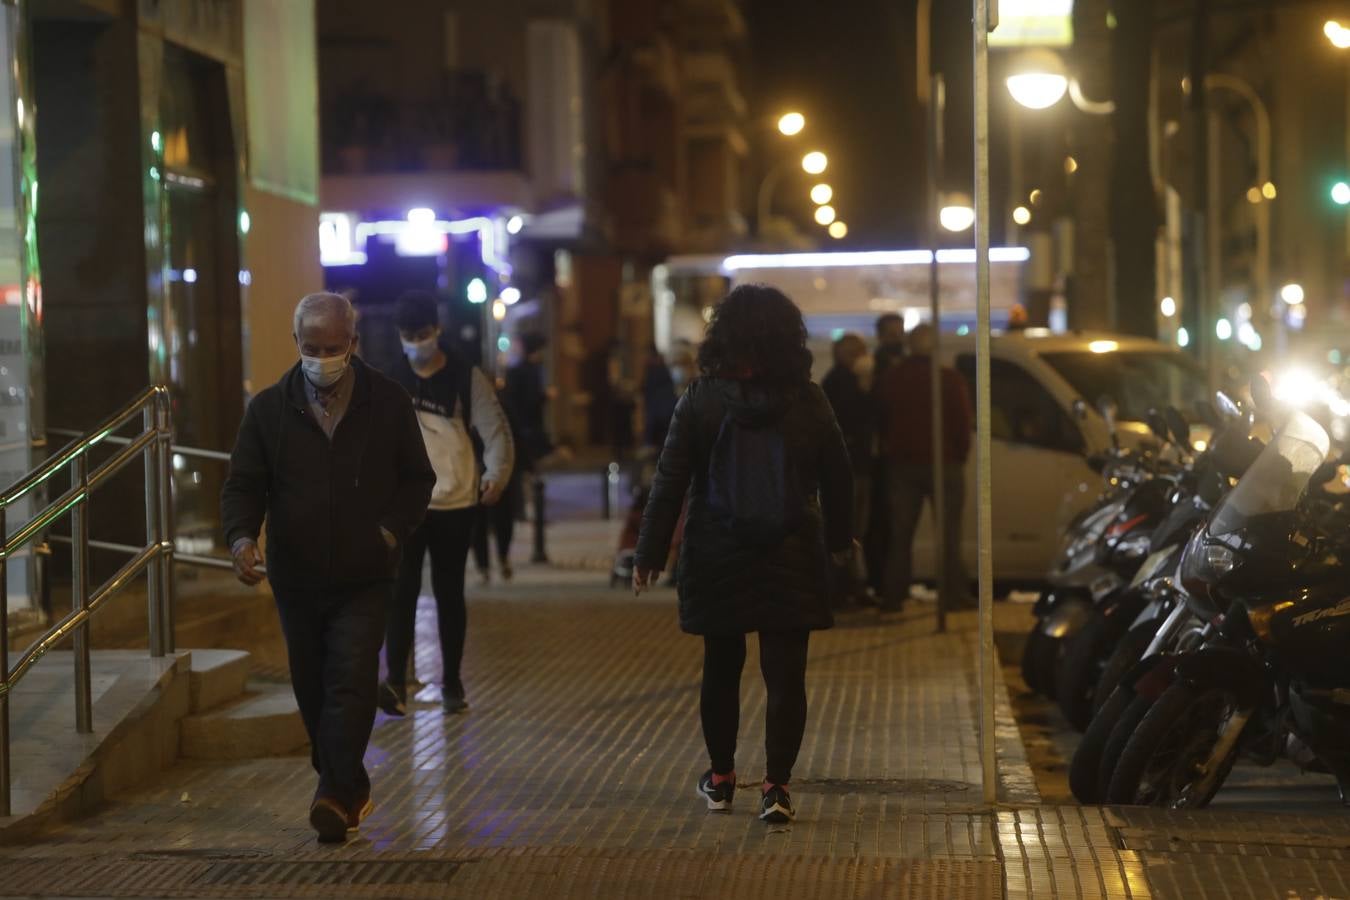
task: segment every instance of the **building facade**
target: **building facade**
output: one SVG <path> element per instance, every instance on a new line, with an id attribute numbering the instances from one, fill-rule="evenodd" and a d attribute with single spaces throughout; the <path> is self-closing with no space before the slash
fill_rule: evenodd
<path id="1" fill-rule="evenodd" d="M 7 66 L 0 82 L 8 139 L 0 143 L 15 178 L 0 189 L 0 346 L 10 358 L 0 365 L 10 403 L 5 404 L 3 482 L 10 483 L 67 440 L 64 432 L 88 430 L 151 384 L 168 384 L 172 395 L 176 443 L 211 450 L 229 449 L 249 393 L 277 378 L 294 360 L 289 317 L 297 298 L 322 284 L 318 258 L 318 179 L 314 15 L 312 0 L 136 0 L 66 0 L 59 2 L 17 1 L 0 6 Z M 223 467 L 175 458 L 176 541 L 198 553 L 219 546 L 217 507 Z M 90 514 L 94 539 L 139 544 L 144 532 L 139 474 L 119 478 L 94 495 Z M 25 567 L 12 566 L 10 598 L 17 608 L 32 607 Z M 115 554 L 94 559 L 96 579 L 123 562 Z M 11 532 L 24 511 L 9 514 Z"/>

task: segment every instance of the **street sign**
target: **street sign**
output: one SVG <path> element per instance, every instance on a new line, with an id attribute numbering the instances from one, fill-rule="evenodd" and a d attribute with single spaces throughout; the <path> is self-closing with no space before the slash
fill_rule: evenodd
<path id="1" fill-rule="evenodd" d="M 989 35 L 990 47 L 1063 47 L 1071 45 L 1073 40 L 1072 18 L 1073 0 L 998 0 L 998 25 Z"/>

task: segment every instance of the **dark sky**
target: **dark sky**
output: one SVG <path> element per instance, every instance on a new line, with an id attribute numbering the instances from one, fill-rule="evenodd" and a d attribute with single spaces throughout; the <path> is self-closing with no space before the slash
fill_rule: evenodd
<path id="1" fill-rule="evenodd" d="M 764 170 L 760 150 L 766 147 L 797 153 L 818 146 L 831 156 L 827 179 L 836 191 L 835 206 L 851 230 L 847 243 L 857 247 L 918 247 L 921 237 L 925 152 L 924 112 L 916 97 L 915 22 L 917 0 L 748 0 L 746 10 L 751 36 L 746 91 L 753 115 L 764 116 L 794 107 L 807 116 L 808 129 L 793 143 L 760 130 L 749 135 L 755 148 L 749 177 L 756 186 Z M 933 5 L 956 15 L 937 24 L 935 56 L 958 75 L 949 92 L 949 124 L 969 119 L 968 101 L 962 110 L 961 97 L 969 91 L 968 66 L 968 12 L 959 5 L 936 0 Z M 969 166 L 969 128 L 948 126 L 948 171 L 958 173 Z M 805 195 L 809 178 L 802 176 L 778 189 L 776 210 Z M 809 212 L 808 202 L 802 208 L 804 222 Z"/>

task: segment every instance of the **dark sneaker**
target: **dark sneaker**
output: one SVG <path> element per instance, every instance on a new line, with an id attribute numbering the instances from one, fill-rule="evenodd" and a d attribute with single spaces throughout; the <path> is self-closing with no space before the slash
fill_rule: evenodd
<path id="1" fill-rule="evenodd" d="M 349 814 L 336 801 L 326 797 L 320 797 L 313 802 L 309 815 L 309 820 L 321 843 L 340 843 L 346 840 L 349 824 Z"/>
<path id="2" fill-rule="evenodd" d="M 792 822 L 795 818 L 795 813 L 788 790 L 784 786 L 772 785 L 762 795 L 761 811 L 758 817 L 764 822 L 774 824 L 784 824 Z"/>
<path id="3" fill-rule="evenodd" d="M 358 802 L 353 808 L 348 817 L 347 829 L 348 833 L 354 832 L 358 831 L 361 825 L 369 816 L 374 810 L 373 799 L 367 794 L 364 799 Z"/>
<path id="4" fill-rule="evenodd" d="M 699 780 L 697 792 L 705 800 L 710 811 L 730 811 L 735 791 L 735 781 L 734 777 L 717 785 L 713 785 L 713 773 L 710 768 Z"/>
<path id="5" fill-rule="evenodd" d="M 443 711 L 447 714 L 460 714 L 468 711 L 469 707 L 462 690 L 458 691 L 453 691 L 449 689 L 443 689 L 442 703 Z"/>
<path id="6" fill-rule="evenodd" d="M 406 699 L 406 687 L 393 685 L 384 680 L 379 686 L 377 698 L 377 704 L 382 711 L 391 716 L 402 717 L 407 714 Z"/>
<path id="7" fill-rule="evenodd" d="M 508 561 L 502 561 L 501 566 L 501 576 L 504 582 L 510 582 L 513 578 L 514 574 L 512 564 Z"/>

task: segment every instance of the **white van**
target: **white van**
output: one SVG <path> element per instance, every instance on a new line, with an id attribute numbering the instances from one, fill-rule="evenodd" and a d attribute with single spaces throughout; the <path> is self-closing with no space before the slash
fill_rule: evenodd
<path id="1" fill-rule="evenodd" d="M 1110 435 L 1095 406 L 1102 397 L 1110 397 L 1118 407 L 1120 440 L 1134 445 L 1151 439 L 1144 419 L 1148 410 L 1173 405 L 1193 420 L 1197 404 L 1208 397 L 1203 372 L 1181 351 L 1150 339 L 1110 334 L 1053 334 L 1036 329 L 993 336 L 991 343 L 991 384 L 993 459 L 993 545 L 995 577 L 1002 582 L 1030 584 L 1042 581 L 1051 567 L 1065 526 L 1077 512 L 1092 502 L 1101 489 L 1101 479 L 1088 465 L 1088 456 L 1110 447 Z M 942 360 L 966 377 L 974 403 L 975 336 L 943 333 L 940 346 Z M 967 465 L 964 555 L 973 576 L 976 557 L 974 450 Z M 915 545 L 915 576 L 924 580 L 935 575 L 930 516 L 926 511 Z M 832 365 L 829 340 L 812 339 L 818 378 Z"/>

